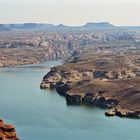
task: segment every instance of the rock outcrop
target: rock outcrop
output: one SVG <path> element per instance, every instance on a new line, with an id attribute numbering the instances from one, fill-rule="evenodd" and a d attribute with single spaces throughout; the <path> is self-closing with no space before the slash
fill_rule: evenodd
<path id="1" fill-rule="evenodd" d="M 19 139 L 16 134 L 15 127 L 14 126 L 5 124 L 1 118 L 0 121 L 0 140 L 19 140 Z"/>
<path id="2" fill-rule="evenodd" d="M 123 117 L 123 116 L 127 117 L 140 118 L 140 92 L 139 88 L 140 84 L 140 77 L 136 73 L 136 69 L 140 71 L 139 64 L 133 63 L 133 58 L 126 54 L 125 56 L 117 55 L 97 55 L 93 54 L 91 55 L 83 55 L 78 57 L 78 62 L 66 63 L 61 66 L 54 67 L 48 74 L 44 76 L 43 80 L 40 86 L 43 89 L 49 88 L 54 89 L 61 95 L 65 97 L 68 105 L 79 105 L 83 104 L 88 105 L 94 105 L 98 106 L 102 108 L 107 108 L 112 109 L 104 114 L 108 116 L 113 116 L 115 115 Z M 137 56 L 139 59 L 139 55 L 135 55 L 135 59 Z"/>

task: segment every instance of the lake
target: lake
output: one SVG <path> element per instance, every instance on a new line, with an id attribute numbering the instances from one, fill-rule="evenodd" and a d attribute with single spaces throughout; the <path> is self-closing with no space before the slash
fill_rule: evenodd
<path id="1" fill-rule="evenodd" d="M 21 140 L 140 140 L 140 120 L 136 119 L 130 119 L 115 117 L 105 117 L 104 110 L 95 107 L 75 106 L 67 106 L 66 103 L 65 98 L 57 94 L 56 91 L 46 90 L 40 90 L 40 83 L 43 77 L 50 69 L 50 67 L 60 64 L 60 61 L 49 61 L 42 64 L 31 65 L 21 66 L 14 68 L 1 68 L 0 71 L 0 117 L 4 119 L 5 122 L 10 123 L 16 126 L 16 130 L 18 135 Z"/>

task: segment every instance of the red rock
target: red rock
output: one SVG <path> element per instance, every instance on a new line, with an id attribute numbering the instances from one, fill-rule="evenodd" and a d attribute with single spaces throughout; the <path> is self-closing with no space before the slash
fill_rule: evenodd
<path id="1" fill-rule="evenodd" d="M 5 124 L 1 118 L 0 121 L 0 140 L 19 140 L 19 139 L 16 134 L 15 127 L 14 126 Z"/>

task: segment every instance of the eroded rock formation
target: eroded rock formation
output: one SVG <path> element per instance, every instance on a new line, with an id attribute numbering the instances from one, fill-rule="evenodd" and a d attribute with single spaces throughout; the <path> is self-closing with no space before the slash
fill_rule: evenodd
<path id="1" fill-rule="evenodd" d="M 19 139 L 16 134 L 15 127 L 14 126 L 5 124 L 1 118 L 0 121 L 0 140 L 19 140 Z"/>

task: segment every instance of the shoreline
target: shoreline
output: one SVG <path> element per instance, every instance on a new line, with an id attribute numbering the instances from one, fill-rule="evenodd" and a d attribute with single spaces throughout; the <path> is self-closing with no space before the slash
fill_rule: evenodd
<path id="1" fill-rule="evenodd" d="M 45 64 L 46 62 L 53 61 L 62 61 L 62 59 L 57 59 L 53 60 L 47 59 L 49 60 L 45 60 L 41 62 L 29 63 L 23 64 L 19 64 L 13 65 L 13 64 L 8 66 L 6 65 L 1 67 L 0 65 L 0 69 L 3 68 L 15 68 L 27 66 L 31 66 Z"/>

